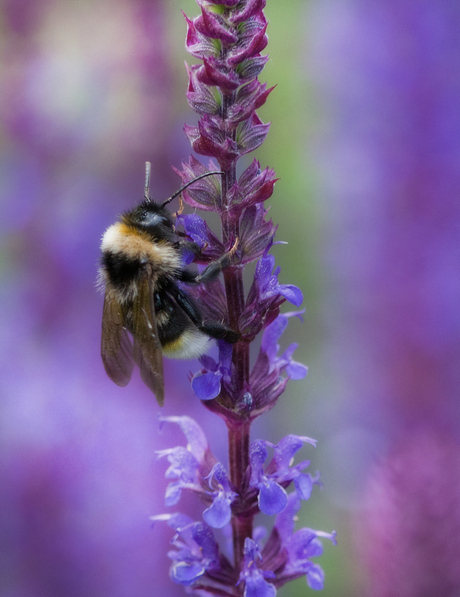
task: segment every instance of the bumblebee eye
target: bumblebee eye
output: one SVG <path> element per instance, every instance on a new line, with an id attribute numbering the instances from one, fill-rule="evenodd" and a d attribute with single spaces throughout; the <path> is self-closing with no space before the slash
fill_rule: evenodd
<path id="1" fill-rule="evenodd" d="M 154 227 L 158 225 L 167 225 L 167 218 L 159 214 L 155 213 L 150 213 L 146 212 L 143 216 L 140 222 L 142 226 L 149 227 Z"/>

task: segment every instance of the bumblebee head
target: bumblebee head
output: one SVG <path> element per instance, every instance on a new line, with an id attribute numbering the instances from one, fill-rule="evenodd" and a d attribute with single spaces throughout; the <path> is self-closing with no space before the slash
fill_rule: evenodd
<path id="1" fill-rule="evenodd" d="M 166 229 L 173 231 L 174 219 L 170 211 L 164 206 L 148 200 L 145 200 L 136 207 L 123 215 L 124 222 L 130 225 L 145 231 L 151 235 L 155 236 Z"/>

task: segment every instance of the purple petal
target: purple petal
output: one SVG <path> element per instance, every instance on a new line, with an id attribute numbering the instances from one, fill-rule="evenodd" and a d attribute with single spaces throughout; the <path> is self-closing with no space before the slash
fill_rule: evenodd
<path id="1" fill-rule="evenodd" d="M 301 363 L 295 361 L 291 361 L 286 367 L 286 372 L 292 380 L 299 380 L 305 378 L 308 372 L 308 368 Z"/>
<path id="2" fill-rule="evenodd" d="M 265 514 L 270 515 L 274 515 L 280 513 L 286 507 L 288 498 L 286 491 L 279 484 L 272 480 L 268 480 L 260 485 L 258 500 L 260 510 Z"/>
<path id="3" fill-rule="evenodd" d="M 218 342 L 219 354 L 219 358 L 220 368 L 226 372 L 230 373 L 232 359 L 233 349 L 232 345 L 227 342 L 220 340 Z"/>
<path id="4" fill-rule="evenodd" d="M 205 567 L 201 563 L 195 562 L 191 563 L 184 561 L 178 561 L 172 565 L 170 573 L 172 580 L 177 583 L 186 586 L 193 584 L 197 578 L 201 576 L 205 571 Z"/>
<path id="5" fill-rule="evenodd" d="M 195 214 L 187 214 L 189 215 L 180 216 L 180 220 L 184 227 L 187 233 L 192 239 L 195 242 L 201 246 L 209 242 L 208 233 L 207 227 L 203 219 L 199 216 Z"/>
<path id="6" fill-rule="evenodd" d="M 289 284 L 287 285 L 282 285 L 282 284 L 278 286 L 278 290 L 281 295 L 297 307 L 301 305 L 303 301 L 303 295 L 301 291 L 298 287 Z"/>
<path id="7" fill-rule="evenodd" d="M 185 436 L 190 447 L 191 452 L 198 462 L 202 461 L 205 452 L 208 448 L 208 445 L 206 437 L 202 429 L 191 417 L 185 416 L 172 416 L 168 417 L 159 417 L 160 421 L 163 421 L 177 423 L 180 427 Z"/>
<path id="8" fill-rule="evenodd" d="M 227 473 L 223 465 L 219 461 L 213 467 L 208 477 L 210 481 L 210 484 L 212 484 L 213 480 L 226 491 L 230 491 L 230 487 L 228 479 Z"/>
<path id="9" fill-rule="evenodd" d="M 298 568 L 304 566 L 308 559 L 312 557 L 317 557 L 322 555 L 323 549 L 321 542 L 317 539 L 316 532 L 308 528 L 302 528 L 293 534 L 290 539 L 287 546 L 291 565 L 297 566 Z"/>
<path id="10" fill-rule="evenodd" d="M 291 434 L 281 439 L 274 449 L 274 460 L 277 466 L 277 470 L 280 472 L 286 470 L 288 470 L 290 463 L 296 452 L 302 448 L 304 443 L 303 437 Z M 270 474 L 273 471 L 269 470 Z"/>
<path id="11" fill-rule="evenodd" d="M 211 506 L 203 512 L 203 518 L 210 527 L 217 528 L 222 528 L 230 522 L 231 518 L 231 509 L 230 505 L 232 500 L 223 494 L 219 495 L 214 500 Z"/>
<path id="12" fill-rule="evenodd" d="M 275 525 L 283 543 L 285 545 L 294 532 L 295 525 L 294 520 L 301 507 L 301 501 L 296 492 L 289 494 L 287 504 L 284 510 L 277 515 Z"/>
<path id="13" fill-rule="evenodd" d="M 260 286 L 264 286 L 265 282 L 271 275 L 274 266 L 275 260 L 273 255 L 266 255 L 260 259 L 256 267 L 255 277 Z"/>
<path id="14" fill-rule="evenodd" d="M 267 451 L 265 442 L 261 440 L 256 440 L 251 443 L 250 448 L 250 457 L 251 475 L 251 479 L 250 484 L 253 486 L 257 485 L 259 479 L 259 475 L 263 469 L 263 465 L 267 457 L 268 452 Z"/>
<path id="15" fill-rule="evenodd" d="M 218 547 L 212 531 L 205 523 L 195 523 L 192 530 L 192 540 L 199 546 L 201 555 L 205 560 L 212 561 L 218 559 Z"/>
<path id="16" fill-rule="evenodd" d="M 272 323 L 267 326 L 262 337 L 261 348 L 268 356 L 271 362 L 275 361 L 278 347 L 277 343 L 288 324 L 288 318 L 284 315 L 279 315 Z"/>
<path id="17" fill-rule="evenodd" d="M 297 494 L 301 499 L 306 500 L 310 498 L 313 486 L 313 481 L 310 475 L 308 474 L 301 473 L 298 477 L 294 479 L 294 482 Z"/>
<path id="18" fill-rule="evenodd" d="M 176 504 L 177 504 L 181 496 L 182 488 L 180 483 L 176 482 L 177 483 L 170 483 L 167 488 L 165 494 L 165 507 L 171 507 Z"/>
<path id="19" fill-rule="evenodd" d="M 248 576 L 245 580 L 245 584 L 244 597 L 276 597 L 276 590 L 273 584 L 266 581 L 263 576 L 260 572 L 258 574 L 254 572 L 252 576 Z"/>
<path id="20" fill-rule="evenodd" d="M 204 401 L 213 399 L 220 395 L 222 374 L 219 372 L 209 372 L 205 373 L 199 372 L 192 378 L 192 388 L 199 399 Z"/>
<path id="21" fill-rule="evenodd" d="M 199 359 L 200 364 L 209 372 L 213 372 L 213 373 L 217 372 L 218 368 L 218 365 L 214 359 L 208 355 L 202 355 Z"/>
<path id="22" fill-rule="evenodd" d="M 195 214 L 190 214 L 185 216 L 180 216 L 180 221 L 183 225 L 187 234 L 201 247 L 208 246 L 216 248 L 219 252 L 224 250 L 222 244 L 202 218 Z M 203 182 L 199 181 L 187 190 L 187 195 L 196 202 L 203 203 L 203 198 L 211 196 L 210 188 L 213 190 L 212 181 Z M 215 198 L 213 203 L 215 206 Z"/>
<path id="23" fill-rule="evenodd" d="M 315 590 L 322 590 L 324 585 L 324 573 L 322 569 L 319 565 L 312 564 L 310 568 L 307 572 L 307 582 L 309 587 Z"/>
<path id="24" fill-rule="evenodd" d="M 180 531 L 183 528 L 193 523 L 193 519 L 186 515 L 181 513 L 176 513 L 169 515 L 161 515 L 162 517 L 166 516 L 165 520 L 166 520 L 168 525 L 176 531 Z M 161 517 L 154 517 L 158 519 Z"/>
<path id="25" fill-rule="evenodd" d="M 170 450 L 169 449 L 168 460 L 170 464 L 165 474 L 165 478 L 169 479 L 179 477 L 184 480 L 190 481 L 194 480 L 196 471 L 199 467 L 199 462 L 191 451 L 182 446 L 179 446 Z"/>

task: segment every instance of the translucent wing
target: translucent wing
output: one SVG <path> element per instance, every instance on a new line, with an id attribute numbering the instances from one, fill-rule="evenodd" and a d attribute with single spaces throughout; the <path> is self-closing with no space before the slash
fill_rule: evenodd
<path id="1" fill-rule="evenodd" d="M 106 293 L 104 300 L 102 324 L 102 330 L 101 353 L 104 366 L 107 374 L 113 382 L 120 386 L 126 386 L 130 380 L 134 366 L 133 348 L 127 331 L 125 327 L 125 319 L 122 307 L 109 293 Z"/>
<path id="2" fill-rule="evenodd" d="M 133 303 L 132 319 L 134 346 L 133 352 L 134 358 L 140 369 L 142 379 L 155 395 L 160 406 L 164 405 L 164 391 L 163 358 L 161 344 L 159 339 L 154 307 L 152 278 L 147 272 L 139 282 L 138 295 Z"/>

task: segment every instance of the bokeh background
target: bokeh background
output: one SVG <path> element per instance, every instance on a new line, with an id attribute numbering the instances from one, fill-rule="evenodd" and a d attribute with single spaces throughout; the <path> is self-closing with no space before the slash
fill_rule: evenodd
<path id="1" fill-rule="evenodd" d="M 303 507 L 300 525 L 339 532 L 339 546 L 326 545 L 321 564 L 327 573 L 323 597 L 458 597 L 460 593 L 460 461 L 459 436 L 460 317 L 460 7 L 457 0 L 292 0 L 267 2 L 270 60 L 261 78 L 277 87 L 259 116 L 273 123 L 267 141 L 256 154 L 262 165 L 274 167 L 279 177 L 269 215 L 279 224 L 278 239 L 290 243 L 272 248 L 281 269 L 280 282 L 297 284 L 304 291 L 305 323 L 292 323 L 282 342 L 300 342 L 296 358 L 310 366 L 307 379 L 291 383 L 275 409 L 254 425 L 254 436 L 277 441 L 289 432 L 318 438 L 318 449 L 307 453 L 325 483 Z M 168 579 L 170 531 L 158 523 L 152 530 L 148 516 L 164 511 L 164 463 L 155 461 L 154 451 L 183 442 L 173 425 L 159 431 L 158 406 L 136 375 L 127 388 L 118 388 L 105 377 L 99 354 L 102 296 L 95 288 L 100 236 L 116 215 L 142 198 L 145 160 L 152 161 L 152 196 L 165 200 L 180 184 L 172 169 L 191 154 L 182 127 L 196 118 L 185 101 L 185 25 L 180 9 L 192 17 L 199 12 L 194 0 L 1 0 L 0 5 L 0 81 L 1 371 L 0 596 L 5 597 L 142 597 L 185 594 Z M 196 402 L 186 377 L 198 364 L 167 362 L 165 414 L 189 414 L 200 421 L 217 456 L 226 460 L 225 427 Z M 304 578 L 278 591 L 284 597 L 309 594 Z M 199 506 L 182 501 L 181 509 L 198 516 Z"/>

